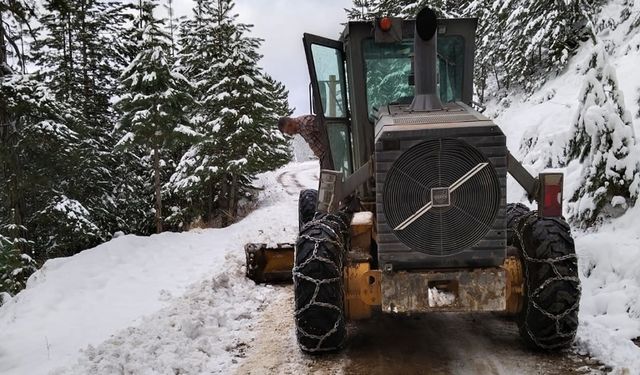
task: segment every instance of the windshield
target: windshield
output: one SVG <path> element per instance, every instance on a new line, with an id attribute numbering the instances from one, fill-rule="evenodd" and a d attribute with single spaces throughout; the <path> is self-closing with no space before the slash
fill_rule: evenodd
<path id="1" fill-rule="evenodd" d="M 413 51 L 413 40 L 407 40 L 400 43 L 386 44 L 376 44 L 373 39 L 367 39 L 362 42 L 365 63 L 367 99 L 369 115 L 371 117 L 379 107 L 391 103 L 410 103 L 414 94 L 414 87 L 409 85 L 409 77 L 411 73 L 411 59 Z M 464 39 L 460 36 L 439 36 L 438 41 L 438 58 L 439 88 L 441 100 L 447 102 L 461 100 L 464 57 Z"/>

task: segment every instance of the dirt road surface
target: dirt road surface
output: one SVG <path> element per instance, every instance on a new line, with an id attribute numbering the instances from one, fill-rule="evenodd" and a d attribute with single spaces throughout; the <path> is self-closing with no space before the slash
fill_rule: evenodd
<path id="1" fill-rule="evenodd" d="M 340 353 L 315 356 L 302 354 L 296 343 L 293 315 L 293 286 L 276 286 L 276 296 L 263 313 L 256 340 L 246 344 L 246 349 L 236 374 L 352 374 L 357 375 L 398 374 L 509 374 L 588 374 L 592 375 L 606 373 L 606 369 L 596 362 L 568 351 L 558 354 L 536 352 L 526 348 L 520 340 L 516 324 L 492 313 L 435 313 L 412 317 L 378 314 L 370 320 L 348 324 L 349 336 L 346 347 Z M 317 166 L 308 164 L 301 167 L 299 171 L 281 174 L 277 179 L 288 193 L 297 196 L 300 189 L 314 187 L 317 183 Z"/>
<path id="2" fill-rule="evenodd" d="M 352 374 L 356 375 L 375 374 L 568 374 L 603 374 L 607 371 L 596 362 L 568 351 L 560 354 L 537 353 L 525 347 L 520 340 L 516 324 L 491 313 L 474 314 L 442 313 L 427 314 L 417 317 L 407 317 L 379 314 L 369 321 L 350 323 L 348 343 L 341 353 L 316 356 L 303 354 L 297 347 L 293 319 L 293 294 L 291 286 L 278 286 L 277 297 L 265 310 L 256 341 L 249 343 L 245 358 L 238 369 L 236 374 Z"/>

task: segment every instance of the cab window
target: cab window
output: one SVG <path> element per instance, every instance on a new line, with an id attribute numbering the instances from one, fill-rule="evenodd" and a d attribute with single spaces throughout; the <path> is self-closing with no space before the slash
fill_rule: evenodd
<path id="1" fill-rule="evenodd" d="M 413 52 L 413 40 L 406 40 L 400 43 L 386 44 L 376 44 L 373 39 L 365 39 L 363 43 L 367 101 L 370 119 L 374 114 L 377 108 L 390 103 L 410 103 L 414 94 L 414 87 L 409 85 L 409 77 L 411 73 L 411 60 Z M 438 36 L 438 61 L 437 68 L 439 76 L 439 88 L 441 100 L 445 102 L 449 102 L 461 100 L 464 59 L 464 39 L 460 36 Z"/>

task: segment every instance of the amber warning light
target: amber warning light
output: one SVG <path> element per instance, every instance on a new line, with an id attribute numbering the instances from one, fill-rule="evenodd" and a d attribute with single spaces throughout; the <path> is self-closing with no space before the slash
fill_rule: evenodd
<path id="1" fill-rule="evenodd" d="M 563 186 L 563 173 L 540 173 L 540 198 L 538 201 L 538 210 L 541 217 L 562 217 Z"/>
<path id="2" fill-rule="evenodd" d="M 392 22 L 391 18 L 387 17 L 382 17 L 384 18 L 379 19 L 378 23 L 381 30 L 385 32 L 391 30 L 392 26 Z"/>

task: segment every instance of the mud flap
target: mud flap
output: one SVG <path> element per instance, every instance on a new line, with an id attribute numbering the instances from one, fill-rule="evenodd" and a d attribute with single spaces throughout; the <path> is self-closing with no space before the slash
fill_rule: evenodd
<path id="1" fill-rule="evenodd" d="M 277 247 L 269 247 L 264 243 L 250 243 L 245 245 L 246 263 L 246 276 L 258 283 L 288 283 L 292 282 L 292 271 L 294 260 L 294 244 L 290 243 L 282 243 L 277 245 Z"/>

